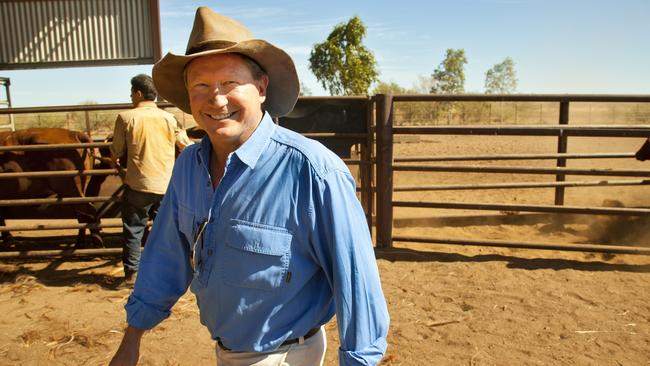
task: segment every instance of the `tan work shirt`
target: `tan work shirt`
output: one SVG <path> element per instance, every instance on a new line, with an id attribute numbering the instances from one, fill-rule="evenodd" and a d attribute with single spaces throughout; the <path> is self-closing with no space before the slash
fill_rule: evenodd
<path id="1" fill-rule="evenodd" d="M 116 119 L 111 149 L 114 159 L 126 157 L 127 161 L 127 171 L 124 181 L 132 190 L 161 194 L 165 194 L 171 175 L 175 159 L 175 146 L 182 138 L 177 141 L 177 135 L 182 134 L 183 130 L 179 128 L 178 123 L 173 115 L 161 109 L 152 101 L 142 101 L 135 108 L 127 111 L 121 112 Z"/>

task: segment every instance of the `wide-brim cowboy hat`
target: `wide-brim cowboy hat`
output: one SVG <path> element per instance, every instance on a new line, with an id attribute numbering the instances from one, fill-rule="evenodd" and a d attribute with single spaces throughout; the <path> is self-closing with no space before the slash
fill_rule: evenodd
<path id="1" fill-rule="evenodd" d="M 263 40 L 254 39 L 250 31 L 237 21 L 219 14 L 206 7 L 199 7 L 196 12 L 194 23 L 189 39 L 185 55 L 176 55 L 169 53 L 162 59 L 154 65 L 152 73 L 154 83 L 159 95 L 185 112 L 191 114 L 189 98 L 185 84 L 184 70 L 188 63 L 194 59 L 203 56 L 227 53 L 237 53 L 247 56 L 257 62 L 270 78 L 263 108 L 273 117 L 283 116 L 292 110 L 299 94 L 299 82 L 295 66 L 291 58 L 286 52 Z"/>

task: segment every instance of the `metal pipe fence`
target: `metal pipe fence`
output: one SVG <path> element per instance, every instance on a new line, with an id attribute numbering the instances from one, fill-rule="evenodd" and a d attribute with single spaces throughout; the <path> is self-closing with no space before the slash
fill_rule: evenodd
<path id="1" fill-rule="evenodd" d="M 625 125 L 569 125 L 569 111 L 572 103 L 650 103 L 650 95 L 466 95 L 379 95 L 372 97 L 337 98 L 333 97 L 309 97 L 303 99 L 327 102 L 345 99 L 366 103 L 365 133 L 334 131 L 302 133 L 307 137 L 325 140 L 358 140 L 363 145 L 358 158 L 343 158 L 346 165 L 359 167 L 361 185 L 357 188 L 369 223 L 372 226 L 372 213 L 376 210 L 376 241 L 378 247 L 391 247 L 393 241 L 411 241 L 528 248 L 543 248 L 605 251 L 610 250 L 610 246 L 540 245 L 533 243 L 518 243 L 448 239 L 412 238 L 392 235 L 393 207 L 409 207 L 563 213 L 629 215 L 649 215 L 650 210 L 639 208 L 611 208 L 564 206 L 564 189 L 570 187 L 593 187 L 649 185 L 650 179 L 619 179 L 566 181 L 566 175 L 650 178 L 650 171 L 622 169 L 586 169 L 566 168 L 568 159 L 629 159 L 635 155 L 629 152 L 609 153 L 567 153 L 567 145 L 569 137 L 650 137 L 650 127 L 638 124 Z M 441 126 L 394 126 L 394 104 L 399 102 L 453 103 L 458 102 L 534 102 L 553 103 L 558 105 L 557 125 Z M 557 152 L 544 154 L 507 154 L 397 157 L 392 153 L 396 135 L 456 135 L 557 137 Z M 555 205 L 520 205 L 473 203 L 393 201 L 393 192 L 490 189 L 524 189 L 529 188 L 555 188 Z M 555 175 L 555 180 L 550 182 L 536 182 L 477 184 L 447 184 L 412 186 L 393 186 L 395 171 L 513 174 L 530 174 Z M 87 112 L 108 110 L 122 110 L 131 108 L 131 104 L 110 104 L 1 109 L 0 114 L 19 115 L 29 113 Z M 506 160 L 555 160 L 555 168 L 460 165 L 438 165 L 429 163 L 469 161 L 501 161 Z M 118 174 L 116 169 L 44 172 L 2 173 L 0 179 L 86 176 L 104 174 Z M 73 198 L 48 198 L 32 200 L 1 200 L 0 206 L 48 204 L 71 204 L 111 201 L 111 196 Z M 33 151 L 60 149 L 105 148 L 109 143 L 48 145 L 0 147 L 0 153 L 12 150 Z M 69 228 L 100 228 L 104 226 L 95 224 L 69 225 Z M 158 103 L 161 108 L 175 107 L 168 103 Z"/>
<path id="2" fill-rule="evenodd" d="M 569 126 L 569 109 L 572 102 L 650 103 L 650 95 L 417 95 L 377 95 L 373 98 L 377 106 L 377 147 L 376 169 L 377 181 L 377 247 L 391 247 L 394 241 L 495 246 L 522 248 L 595 251 L 601 252 L 650 254 L 650 248 L 626 248 L 603 245 L 551 244 L 499 241 L 393 236 L 392 229 L 393 207 L 439 208 L 446 209 L 539 212 L 562 214 L 615 215 L 649 216 L 650 209 L 641 208 L 564 206 L 564 189 L 568 187 L 625 186 L 650 184 L 648 179 L 627 180 L 566 181 L 566 175 L 644 177 L 650 177 L 650 171 L 645 170 L 603 169 L 586 169 L 566 168 L 567 159 L 606 159 L 633 158 L 633 153 L 612 153 L 572 154 L 567 152 L 568 137 L 650 137 L 650 127 L 643 125 L 605 125 Z M 559 104 L 558 126 L 407 126 L 394 126 L 394 106 L 396 102 L 553 102 Z M 493 136 L 557 136 L 557 154 L 514 154 L 479 156 L 431 156 L 399 157 L 393 156 L 394 135 L 470 135 Z M 486 189 L 537 188 L 548 187 L 555 189 L 554 205 L 524 205 L 471 202 L 427 202 L 393 201 L 393 192 Z M 405 186 L 393 186 L 393 174 L 399 172 L 438 172 L 555 175 L 555 182 L 488 183 Z M 415 164 L 420 163 L 471 161 L 535 160 L 551 159 L 556 160 L 555 168 L 496 166 Z"/>
<path id="3" fill-rule="evenodd" d="M 345 101 L 352 101 L 356 103 L 362 103 L 366 109 L 366 120 L 362 122 L 366 131 L 362 133 L 334 131 L 318 132 L 307 132 L 301 133 L 306 137 L 322 140 L 342 140 L 363 141 L 359 158 L 342 158 L 348 166 L 357 166 L 359 170 L 361 183 L 357 189 L 366 212 L 368 224 L 372 225 L 373 197 L 374 193 L 372 189 L 372 144 L 373 140 L 372 127 L 373 123 L 371 118 L 372 106 L 368 97 L 301 97 L 301 99 L 314 102 Z M 21 115 L 84 112 L 86 131 L 90 136 L 89 112 L 124 110 L 132 108 L 132 104 L 100 104 L 0 109 L 0 115 Z M 29 198 L 0 200 L 0 207 L 30 206 L 43 205 L 64 205 L 94 203 L 104 203 L 117 200 L 115 196 L 97 196 L 91 197 Z M 118 169 L 92 169 L 91 170 L 37 171 L 0 173 L 0 180 L 25 178 L 29 179 L 50 178 L 70 178 L 78 176 L 117 175 Z M 0 146 L 0 154 L 7 152 L 46 151 L 77 149 L 93 149 L 110 147 L 111 143 L 105 142 L 94 142 L 92 143 L 7 146 Z M 115 225 L 97 223 L 93 224 L 37 225 L 22 225 L 0 226 L 0 231 L 10 231 L 21 230 L 25 231 L 71 229 L 98 229 L 115 227 Z M 176 108 L 171 103 L 157 103 L 160 108 Z"/>

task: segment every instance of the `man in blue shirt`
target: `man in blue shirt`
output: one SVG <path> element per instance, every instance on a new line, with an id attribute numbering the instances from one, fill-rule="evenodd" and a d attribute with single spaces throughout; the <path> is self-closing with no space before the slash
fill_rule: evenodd
<path id="1" fill-rule="evenodd" d="M 319 143 L 275 125 L 270 117 L 285 115 L 294 107 L 299 91 L 299 84 L 293 61 L 285 52 L 265 41 L 253 38 L 247 28 L 202 6 L 197 13 L 185 56 L 168 54 L 153 68 L 153 77 L 160 95 L 192 115 L 206 135 L 201 142 L 186 149 L 177 160 L 170 184 L 143 254 L 135 287 L 126 305 L 128 328 L 110 365 L 134 365 L 138 361 L 141 335 L 169 316 L 171 307 L 189 286 L 196 295 L 201 321 L 217 341 L 217 365 L 322 365 L 326 347 L 323 326 L 336 314 L 340 337 L 339 360 L 341 365 L 376 365 L 385 353 L 389 318 L 364 213 L 356 197 L 354 180 L 342 161 Z"/>

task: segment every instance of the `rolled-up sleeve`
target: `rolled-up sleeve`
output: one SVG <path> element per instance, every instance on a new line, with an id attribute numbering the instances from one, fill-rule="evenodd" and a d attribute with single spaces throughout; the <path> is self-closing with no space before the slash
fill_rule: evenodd
<path id="1" fill-rule="evenodd" d="M 170 184 L 162 202 L 142 255 L 135 287 L 125 306 L 128 324 L 138 329 L 151 329 L 170 315 L 170 310 L 176 302 L 187 290 L 192 278 L 192 273 L 189 262 L 189 245 L 184 236 L 180 234 L 178 223 L 178 206 L 172 177 L 172 184 Z"/>
<path id="2" fill-rule="evenodd" d="M 349 173 L 342 171 L 331 171 L 315 184 L 314 193 L 316 195 L 312 209 L 314 219 L 312 245 L 317 259 L 325 272 L 333 291 L 341 346 L 339 350 L 339 361 L 341 365 L 375 365 L 379 363 L 387 348 L 386 338 L 389 324 L 389 315 L 381 286 L 380 279 L 365 215 L 356 195 L 354 181 Z"/>

